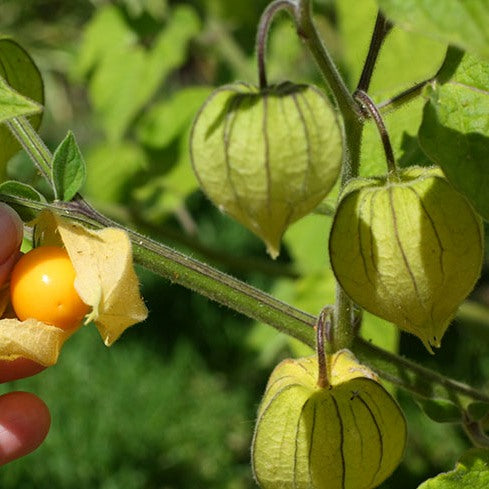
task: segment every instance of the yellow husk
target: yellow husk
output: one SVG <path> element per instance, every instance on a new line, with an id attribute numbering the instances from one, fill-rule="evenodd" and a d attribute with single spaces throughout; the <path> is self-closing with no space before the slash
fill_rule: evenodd
<path id="1" fill-rule="evenodd" d="M 133 268 L 131 244 L 127 235 L 123 230 L 108 228 L 96 231 L 85 228 L 80 224 L 64 219 L 49 211 L 43 211 L 33 223 L 34 229 L 34 242 L 38 245 L 65 246 L 76 272 L 75 287 L 82 300 L 92 308 L 84 324 L 94 321 L 106 346 L 113 344 L 127 327 L 144 320 L 147 315 L 147 310 L 139 294 L 139 283 Z M 62 345 L 76 330 L 65 331 L 56 327 L 31 319 L 22 322 L 17 319 L 1 319 L 0 324 L 0 360 L 11 360 L 22 357 L 27 358 L 46 366 L 53 365 L 57 361 Z M 4 288 L 0 293 L 0 312 L 4 315 L 8 302 L 8 289 Z"/>

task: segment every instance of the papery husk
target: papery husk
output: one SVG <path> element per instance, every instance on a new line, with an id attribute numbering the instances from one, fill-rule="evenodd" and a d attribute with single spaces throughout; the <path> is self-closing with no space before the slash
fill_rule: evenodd
<path id="1" fill-rule="evenodd" d="M 334 109 L 325 94 L 314 86 L 293 84 L 287 82 L 261 89 L 242 83 L 223 86 L 212 93 L 197 115 L 191 132 L 190 151 L 193 167 L 202 189 L 218 208 L 233 217 L 263 240 L 271 257 L 276 258 L 279 253 L 281 238 L 288 226 L 310 212 L 323 200 L 338 179 L 342 158 L 342 138 L 341 129 Z"/>
<path id="2" fill-rule="evenodd" d="M 452 187 L 439 168 L 411 167 L 400 172 L 399 180 L 382 177 L 352 180 L 345 189 L 337 209 L 329 239 L 330 260 L 336 278 L 349 297 L 362 308 L 419 337 L 430 353 L 433 347 L 439 347 L 443 336 L 459 306 L 471 291 L 480 275 L 483 257 L 482 220 L 474 211 L 466 198 Z"/>
<path id="3" fill-rule="evenodd" d="M 147 310 L 139 293 L 139 283 L 133 268 L 131 245 L 128 236 L 124 231 L 113 228 L 106 228 L 98 231 L 90 230 L 77 223 L 64 219 L 48 210 L 42 212 L 32 224 L 34 229 L 34 241 L 37 246 L 49 245 L 65 247 L 76 271 L 75 288 L 80 297 L 91 309 L 85 320 L 85 324 L 94 321 L 104 342 L 108 347 L 115 342 L 126 328 L 145 319 L 147 315 Z M 21 321 L 16 318 L 9 304 L 9 290 L 7 285 L 0 290 L 0 335 L 0 360 L 14 360 L 18 358 L 26 358 L 45 366 L 51 366 L 57 362 L 61 349 L 65 341 L 83 325 L 66 330 L 32 319 Z"/>
<path id="4" fill-rule="evenodd" d="M 318 362 L 316 356 L 284 361 L 276 367 L 270 378 L 263 398 L 259 408 L 252 448 L 252 461 L 255 478 L 263 489 L 371 489 L 381 484 L 395 469 L 402 459 L 407 436 L 405 418 L 398 404 L 381 385 L 372 371 L 359 363 L 349 350 L 342 350 L 329 357 L 327 367 L 331 386 L 325 388 L 318 386 Z"/>
<path id="5" fill-rule="evenodd" d="M 144 320 L 147 316 L 147 309 L 139 293 L 139 282 L 133 267 L 131 243 L 126 232 L 115 228 L 106 228 L 99 230 L 88 229 L 78 223 L 63 218 L 50 211 L 43 211 L 34 223 L 34 240 L 44 245 L 61 245 L 65 247 L 76 271 L 75 287 L 82 301 L 92 308 L 86 319 L 85 323 L 93 321 L 97 327 L 105 344 L 110 347 L 128 327 Z"/>

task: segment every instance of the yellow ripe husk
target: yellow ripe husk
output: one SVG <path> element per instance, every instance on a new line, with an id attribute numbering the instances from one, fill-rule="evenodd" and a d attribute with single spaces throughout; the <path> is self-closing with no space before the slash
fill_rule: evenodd
<path id="1" fill-rule="evenodd" d="M 43 211 L 33 223 L 34 229 L 34 242 L 38 245 L 65 246 L 76 272 L 75 287 L 82 300 L 92 308 L 84 323 L 94 321 L 105 343 L 108 347 L 119 337 L 126 328 L 145 319 L 147 315 L 147 310 L 139 294 L 139 283 L 133 268 L 131 246 L 126 233 L 118 229 L 106 228 L 99 231 L 90 230 L 77 223 L 64 219 L 50 211 Z M 21 322 L 15 318 L 0 319 L 0 360 L 13 360 L 19 358 L 27 358 L 45 366 L 51 366 L 57 362 L 63 344 L 78 328 L 66 330 L 32 319 Z M 8 315 L 8 286 L 0 290 L 0 313 Z"/>
<path id="2" fill-rule="evenodd" d="M 147 309 L 139 293 L 139 282 L 133 267 L 131 244 L 127 235 L 123 230 L 112 228 L 97 230 L 88 229 L 79 224 L 62 218 L 51 212 L 43 211 L 35 222 L 35 239 L 45 245 L 54 244 L 61 244 L 66 248 L 76 272 L 75 287 L 82 300 L 92 308 L 85 322 L 94 321 L 105 344 L 109 346 L 130 326 L 144 320 L 147 316 Z"/>
<path id="3" fill-rule="evenodd" d="M 338 207 L 331 231 L 329 245 L 332 268 L 337 279 L 350 298 L 364 309 L 418 336 L 430 352 L 432 346 L 439 347 L 444 333 L 460 305 L 473 288 L 480 274 L 483 252 L 482 222 L 465 198 L 452 187 L 438 168 L 411 168 L 400 173 L 400 181 L 388 181 L 384 178 L 353 181 L 346 189 Z"/>
<path id="4" fill-rule="evenodd" d="M 316 356 L 295 360 L 287 360 L 278 365 L 271 376 L 259 410 L 252 447 L 252 461 L 255 478 L 263 489 L 372 489 L 381 484 L 396 468 L 403 456 L 406 439 L 406 423 L 402 412 L 396 402 L 378 382 L 375 374 L 366 367 L 359 364 L 349 350 L 341 350 L 327 359 L 331 388 L 320 388 L 317 384 L 318 365 Z"/>

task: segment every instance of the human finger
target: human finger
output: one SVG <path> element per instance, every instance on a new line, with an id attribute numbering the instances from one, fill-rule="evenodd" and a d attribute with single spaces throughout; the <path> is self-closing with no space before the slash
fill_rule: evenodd
<path id="1" fill-rule="evenodd" d="M 6 360 L 0 360 L 0 383 L 7 382 L 35 375 L 45 369 L 45 367 L 31 360 L 22 358 L 10 361 Z"/>
<path id="2" fill-rule="evenodd" d="M 0 466 L 11 461 L 28 454 L 37 448 L 43 441 L 48 433 L 51 421 L 49 411 L 44 402 L 35 395 L 25 392 L 13 392 L 0 396 Z"/>

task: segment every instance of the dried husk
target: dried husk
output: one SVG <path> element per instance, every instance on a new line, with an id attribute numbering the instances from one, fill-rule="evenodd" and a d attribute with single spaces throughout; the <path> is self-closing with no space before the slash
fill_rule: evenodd
<path id="1" fill-rule="evenodd" d="M 431 353 L 432 346 L 439 347 L 443 335 L 461 303 L 472 290 L 480 274 L 483 254 L 482 221 L 462 194 L 457 192 L 444 177 L 440 169 L 413 167 L 401 172 L 399 181 L 389 181 L 385 178 L 373 178 L 353 181 L 346 189 L 337 210 L 330 236 L 329 246 L 332 268 L 337 279 L 350 298 L 364 309 L 397 325 L 402 329 L 418 336 Z"/>
<path id="2" fill-rule="evenodd" d="M 331 388 L 322 388 L 317 385 L 318 365 L 317 356 L 294 360 L 286 360 L 276 367 L 270 378 L 262 401 L 259 408 L 252 449 L 252 461 L 255 478 L 263 489 L 370 489 L 378 486 L 392 473 L 402 459 L 406 440 L 406 421 L 397 403 L 378 382 L 375 374 L 366 367 L 358 363 L 352 353 L 347 350 L 341 350 L 327 359 Z"/>
<path id="3" fill-rule="evenodd" d="M 261 238 L 266 244 L 268 253 L 274 258 L 279 254 L 280 242 L 284 232 L 290 224 L 312 211 L 330 191 L 338 178 L 342 156 L 342 143 L 341 132 L 334 110 L 325 95 L 315 87 L 285 83 L 262 90 L 247 84 L 237 83 L 220 88 L 212 93 L 196 117 L 191 134 L 190 149 L 193 168 L 203 190 L 214 204 L 237 220 Z"/>
<path id="4" fill-rule="evenodd" d="M 105 343 L 108 347 L 119 337 L 126 328 L 145 319 L 147 315 L 147 310 L 139 294 L 139 283 L 133 268 L 131 247 L 129 239 L 124 231 L 112 228 L 106 228 L 98 231 L 90 230 L 77 223 L 64 219 L 50 211 L 43 211 L 33 223 L 34 229 L 34 240 L 37 246 L 44 245 L 65 246 L 76 272 L 75 288 L 83 301 L 92 308 L 84 323 L 94 321 Z M 64 343 L 77 329 L 65 330 L 31 319 L 22 322 L 14 317 L 8 306 L 8 288 L 4 287 L 0 292 L 0 311 L 4 319 L 0 320 L 0 360 L 13 360 L 20 357 L 30 359 L 47 367 L 56 363 Z"/>

